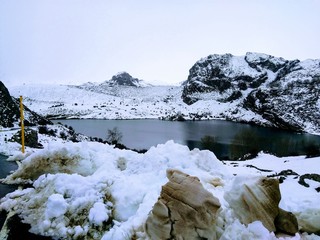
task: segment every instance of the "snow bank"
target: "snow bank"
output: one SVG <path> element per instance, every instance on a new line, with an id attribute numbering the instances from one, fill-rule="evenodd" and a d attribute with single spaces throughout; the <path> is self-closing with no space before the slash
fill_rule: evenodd
<path id="1" fill-rule="evenodd" d="M 70 239 L 81 238 L 122 240 L 134 237 L 138 239 L 147 239 L 144 230 L 144 224 L 154 204 L 158 199 L 162 186 L 167 182 L 166 173 L 167 168 L 176 169 L 199 178 L 203 186 L 216 197 L 219 198 L 222 208 L 218 223 L 224 230 L 221 234 L 221 239 L 276 239 L 275 233 L 270 233 L 258 222 L 251 223 L 247 226 L 240 224 L 223 196 L 226 189 L 231 188 L 235 174 L 262 176 L 262 172 L 251 168 L 247 168 L 244 161 L 237 167 L 219 161 L 211 151 L 201 151 L 197 149 L 190 151 L 188 147 L 170 141 L 152 148 L 144 154 L 140 154 L 126 150 L 120 150 L 104 144 L 87 142 L 77 143 L 65 143 L 53 142 L 44 149 L 36 152 L 27 157 L 22 162 L 18 170 L 5 179 L 13 183 L 31 182 L 33 187 L 22 190 L 18 190 L 5 196 L 1 201 L 0 208 L 7 211 L 14 211 L 22 218 L 23 222 L 31 225 L 31 232 L 56 238 Z M 307 197 L 293 190 L 299 186 L 296 179 L 288 178 L 283 185 L 283 193 L 282 206 L 286 209 L 300 214 L 298 218 L 309 222 L 317 219 L 319 210 L 319 194 L 314 189 L 302 187 L 303 191 L 308 193 Z M 267 155 L 261 155 L 251 163 L 265 169 L 269 163 L 278 170 L 282 164 L 289 167 L 302 158 L 293 159 L 289 158 L 281 159 Z M 319 164 L 320 158 L 315 158 L 311 164 L 311 159 L 299 168 L 309 168 L 310 164 L 319 172 Z M 301 234 L 292 239 L 318 239 L 315 235 Z M 308 198 L 312 200 L 312 205 L 308 206 Z M 277 166 L 275 161 L 280 162 Z M 306 214 L 309 218 L 302 216 Z"/>

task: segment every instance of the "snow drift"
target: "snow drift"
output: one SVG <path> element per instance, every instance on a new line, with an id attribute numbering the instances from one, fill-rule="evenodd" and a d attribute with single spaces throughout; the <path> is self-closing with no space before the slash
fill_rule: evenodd
<path id="1" fill-rule="evenodd" d="M 153 206 L 157 201 L 161 191 L 161 187 L 167 183 L 166 173 L 167 169 L 175 169 L 192 176 L 196 176 L 206 190 L 218 199 L 221 205 L 217 222 L 217 226 L 221 229 L 220 239 L 277 239 L 276 235 L 265 228 L 259 220 L 245 225 L 240 223 L 234 211 L 224 197 L 225 192 L 233 190 L 234 173 L 241 176 L 261 176 L 265 173 L 252 168 L 248 168 L 240 164 L 236 167 L 229 163 L 227 165 L 217 159 L 211 151 L 201 151 L 197 149 L 191 151 L 185 146 L 170 142 L 153 147 L 143 155 L 127 150 L 120 150 L 104 144 L 88 142 L 63 144 L 52 142 L 44 149 L 31 154 L 23 160 L 18 170 L 4 179 L 12 183 L 33 182 L 31 187 L 8 194 L 1 200 L 0 206 L 2 210 L 13 211 L 21 217 L 22 221 L 31 225 L 31 232 L 55 238 L 74 239 L 88 237 L 94 239 L 148 239 L 144 229 L 145 223 Z M 298 184 L 298 180 L 289 176 L 280 187 L 282 198 L 280 205 L 283 209 L 293 212 L 297 216 L 300 230 L 315 232 L 320 230 L 320 219 L 319 194 L 312 187 L 306 188 Z M 289 167 L 298 172 L 308 171 L 312 169 L 319 169 L 320 158 L 316 158 L 307 160 L 300 157 L 292 158 L 279 158 L 261 153 L 252 163 L 262 168 L 268 164 L 275 169 L 274 173 L 285 167 Z M 304 233 L 294 235 L 293 239 L 318 239 L 316 235 Z M 68 159 L 62 164 L 57 164 L 56 158 Z M 55 172 L 48 173 L 48 169 L 55 169 Z M 36 169 L 37 175 L 29 174 Z M 39 164 L 39 161 L 46 161 L 46 164 Z M 305 160 L 302 168 L 301 160 Z M 318 183 L 312 182 L 313 186 Z"/>

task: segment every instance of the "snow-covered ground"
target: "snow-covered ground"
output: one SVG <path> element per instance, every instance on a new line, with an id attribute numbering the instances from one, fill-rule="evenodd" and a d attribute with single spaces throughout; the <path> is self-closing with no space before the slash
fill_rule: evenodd
<path id="1" fill-rule="evenodd" d="M 235 104 L 225 103 L 220 103 L 215 100 L 205 100 L 189 106 L 183 102 L 181 96 L 182 86 L 149 86 L 137 88 L 124 86 L 104 87 L 87 87 L 86 85 L 78 86 L 54 85 L 25 85 L 9 88 L 10 94 L 15 97 L 24 96 L 24 104 L 31 109 L 41 115 L 46 116 L 73 118 L 112 119 L 157 119 L 179 114 L 184 114 L 187 119 L 193 116 L 204 116 L 205 119 L 223 118 L 222 114 L 229 110 Z"/>
<path id="2" fill-rule="evenodd" d="M 260 153 L 256 159 L 241 162 L 219 161 L 211 151 L 190 150 L 185 146 L 169 141 L 151 148 L 144 154 L 140 154 L 127 150 L 120 150 L 106 144 L 85 141 L 78 143 L 67 142 L 58 138 L 43 135 L 39 135 L 39 139 L 45 149 L 35 149 L 27 148 L 25 154 L 20 154 L 20 144 L 4 141 L 10 138 L 15 131 L 1 131 L 0 136 L 0 153 L 10 155 L 10 160 L 17 160 L 21 161 L 19 169 L 4 180 L 8 183 L 33 183 L 32 187 L 10 193 L 3 198 L 0 205 L 1 210 L 13 211 L 19 214 L 24 222 L 31 224 L 31 231 L 35 233 L 62 239 L 148 239 L 144 229 L 145 222 L 159 196 L 162 186 L 167 182 L 166 169 L 177 169 L 190 175 L 198 177 L 205 189 L 218 198 L 222 206 L 222 210 L 219 214 L 217 224 L 221 231 L 220 239 L 320 239 L 317 235 L 305 232 L 315 232 L 320 230 L 320 194 L 315 189 L 320 187 L 320 183 L 312 180 L 306 180 L 310 187 L 299 185 L 297 175 L 288 175 L 280 187 L 282 197 L 280 207 L 295 214 L 298 220 L 301 232 L 294 236 L 280 235 L 270 232 L 259 222 L 254 222 L 248 225 L 241 224 L 224 198 L 225 192 L 232 190 L 233 185 L 240 177 L 249 181 L 252 177 L 272 175 L 276 175 L 284 170 L 291 170 L 299 175 L 309 173 L 320 174 L 320 157 L 307 159 L 303 156 L 279 158 L 271 155 Z M 217 185 L 211 183 L 217 181 L 221 183 Z"/>

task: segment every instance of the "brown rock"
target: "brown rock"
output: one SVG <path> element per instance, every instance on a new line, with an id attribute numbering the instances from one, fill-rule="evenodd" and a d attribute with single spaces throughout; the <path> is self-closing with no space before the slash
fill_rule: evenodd
<path id="1" fill-rule="evenodd" d="M 275 219 L 275 223 L 274 221 L 277 231 L 278 231 L 289 234 L 290 235 L 295 235 L 298 231 L 299 230 L 298 223 L 296 216 L 292 213 L 279 208 L 279 213 L 277 217 Z"/>
<path id="2" fill-rule="evenodd" d="M 212 195 L 211 193 L 204 189 L 198 178 L 190 176 L 177 170 L 168 170 L 167 175 L 169 182 L 163 186 L 160 196 L 146 222 L 145 228 L 148 235 L 151 239 L 198 239 L 203 238 L 215 240 L 216 238 L 215 225 L 218 209 L 219 211 L 220 205 L 219 200 Z"/>
<path id="3" fill-rule="evenodd" d="M 274 224 L 274 221 L 279 212 L 279 207 L 278 207 L 281 197 L 279 187 L 279 183 L 277 179 L 264 178 L 259 178 L 255 181 L 251 181 L 245 182 L 239 186 L 242 189 L 235 189 L 233 186 L 233 189 L 225 194 L 225 198 L 241 222 L 245 224 L 248 224 L 258 220 L 262 222 L 265 227 L 270 231 L 276 231 L 276 228 Z"/>
<path id="4" fill-rule="evenodd" d="M 276 179 L 261 177 L 262 178 L 250 179 L 236 179 L 234 185 L 230 191 L 225 193 L 225 198 L 239 219 L 244 224 L 248 224 L 258 220 L 262 222 L 262 223 L 268 230 L 273 232 L 278 231 L 292 235 L 298 232 L 298 225 L 297 218 L 291 213 L 279 208 L 279 203 L 281 199 L 281 195 L 279 187 L 279 181 Z"/>

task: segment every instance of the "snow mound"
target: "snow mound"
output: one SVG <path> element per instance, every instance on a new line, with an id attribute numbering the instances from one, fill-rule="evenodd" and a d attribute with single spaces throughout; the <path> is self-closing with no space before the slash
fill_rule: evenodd
<path id="1" fill-rule="evenodd" d="M 278 239 L 274 233 L 270 233 L 259 221 L 244 225 L 240 223 L 224 198 L 225 189 L 232 189 L 235 174 L 262 176 L 261 172 L 255 173 L 244 165 L 235 167 L 219 161 L 211 151 L 190 150 L 188 147 L 169 141 L 151 148 L 144 155 L 132 151 L 116 149 L 109 145 L 91 142 L 73 143 L 64 143 L 52 142 L 44 149 L 31 154 L 23 160 L 18 170 L 6 178 L 13 183 L 27 182 L 32 183 L 32 187 L 10 193 L 0 200 L 0 210 L 13 211 L 21 217 L 22 221 L 31 225 L 31 232 L 59 239 L 102 239 L 106 240 L 139 239 L 148 239 L 144 230 L 144 225 L 153 206 L 157 202 L 162 186 L 167 184 L 166 169 L 175 169 L 198 178 L 205 189 L 218 198 L 222 209 L 218 217 L 217 222 L 220 232 L 221 239 Z M 282 185 L 281 190 L 282 198 L 281 205 L 296 214 L 299 221 L 304 220 L 305 228 L 312 222 L 317 223 L 319 209 L 317 192 L 313 189 L 300 186 L 296 179 L 288 178 Z M 263 159 L 280 168 L 281 164 L 288 166 L 297 166 L 298 161 L 288 158 L 284 162 L 278 158 L 263 154 L 251 163 L 262 165 Z M 296 234 L 292 239 L 319 239 L 318 235 Z M 296 193 L 293 189 L 300 187 L 306 195 Z M 307 167 L 312 160 L 305 162 L 303 167 Z M 314 160 L 312 167 L 318 166 Z M 310 214 L 308 210 L 312 210 L 314 214 Z M 314 158 L 318 163 L 320 158 Z M 61 164 L 63 158 L 65 164 Z"/>

